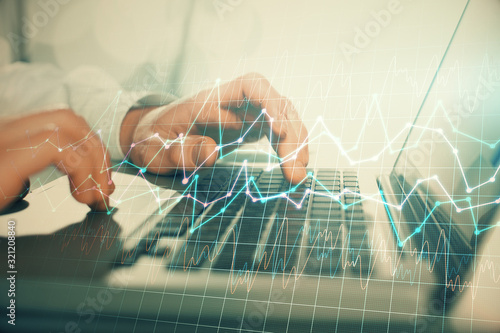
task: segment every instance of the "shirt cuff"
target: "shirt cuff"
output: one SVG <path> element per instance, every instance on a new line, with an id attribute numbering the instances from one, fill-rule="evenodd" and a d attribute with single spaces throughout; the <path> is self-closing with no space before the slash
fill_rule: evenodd
<path id="1" fill-rule="evenodd" d="M 118 90 L 114 92 L 108 91 L 95 92 L 86 98 L 80 95 L 70 99 L 70 106 L 75 112 L 84 117 L 93 132 L 98 134 L 105 147 L 106 146 L 111 159 L 115 160 L 124 158 L 120 143 L 120 130 L 122 122 L 128 112 L 136 102 L 146 96 L 148 93 L 130 92 L 126 92 Z"/>
<path id="2" fill-rule="evenodd" d="M 173 101 L 175 97 L 171 95 L 157 94 L 152 94 L 148 92 L 129 92 L 120 90 L 120 85 L 108 75 L 94 68 L 84 67 L 71 72 L 66 78 L 66 89 L 68 89 L 68 104 L 75 112 L 85 118 L 92 130 L 99 135 L 102 141 L 107 148 L 110 155 L 113 160 L 122 160 L 124 157 L 120 143 L 120 132 L 122 122 L 129 110 L 139 107 L 161 105 L 167 104 Z"/>
<path id="3" fill-rule="evenodd" d="M 160 106 L 168 104 L 174 101 L 176 97 L 172 95 L 165 95 L 153 94 L 146 92 L 123 92 L 121 91 L 116 94 L 115 102 L 110 104 L 100 120 L 95 122 L 98 126 L 93 130 L 99 134 L 104 144 L 108 149 L 111 159 L 116 160 L 123 160 L 125 156 L 121 148 L 120 139 L 121 125 L 126 115 L 130 110 L 150 106 Z"/>
<path id="4" fill-rule="evenodd" d="M 117 141 L 119 153 L 110 151 L 111 158 L 123 160 L 125 156 L 124 155 L 121 149 L 120 140 L 120 135 L 121 125 L 126 115 L 126 113 L 132 109 L 137 109 L 146 107 L 157 106 L 161 106 L 169 104 L 177 99 L 177 97 L 171 94 L 158 94 L 136 93 L 131 93 L 130 96 L 125 96 L 129 102 L 131 98 L 136 102 L 129 106 L 127 110 L 121 117 L 117 127 L 110 129 L 117 132 L 115 133 L 110 133 L 110 137 L 114 137 Z"/>

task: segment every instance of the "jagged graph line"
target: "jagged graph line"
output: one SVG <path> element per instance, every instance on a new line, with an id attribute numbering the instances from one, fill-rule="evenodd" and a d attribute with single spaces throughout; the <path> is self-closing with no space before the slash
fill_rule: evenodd
<path id="1" fill-rule="evenodd" d="M 370 120 L 372 113 L 383 119 L 382 112 L 378 95 L 374 95 L 367 111 L 359 136 L 351 148 L 345 148 L 340 139 L 334 136 L 325 124 L 322 118 L 318 118 L 305 141 L 300 144 L 296 150 L 283 157 L 267 152 L 268 158 L 268 166 L 266 171 L 270 171 L 289 161 L 297 158 L 297 153 L 304 148 L 307 142 L 312 143 L 323 137 L 330 138 L 339 150 L 341 155 L 348 160 L 351 165 L 357 165 L 378 160 L 385 152 L 394 153 L 418 147 L 424 133 L 431 132 L 439 134 L 448 145 L 456 158 L 468 194 L 488 184 L 494 183 L 500 168 L 500 164 L 488 180 L 473 186 L 468 181 L 458 152 L 441 128 L 433 128 L 429 126 L 432 119 L 440 112 L 444 113 L 454 133 L 492 149 L 496 148 L 500 141 L 492 142 L 487 142 L 459 130 L 453 123 L 445 107 L 441 102 L 437 103 L 426 125 L 408 124 L 394 136 L 390 138 L 387 126 L 382 120 L 382 130 L 386 142 L 383 148 L 372 156 L 364 159 L 353 159 L 349 154 L 358 149 L 362 140 L 362 134 L 370 124 Z M 166 199 L 173 200 L 172 206 L 183 197 L 190 199 L 206 207 L 214 202 L 201 202 L 196 197 L 185 193 L 193 186 L 197 186 L 197 172 L 213 154 L 220 155 L 221 159 L 237 151 L 236 149 L 223 155 L 223 149 L 233 146 L 238 146 L 245 142 L 246 137 L 254 127 L 266 117 L 270 126 L 269 138 L 272 142 L 272 126 L 273 120 L 264 108 L 243 134 L 236 141 L 222 144 L 222 125 L 219 125 L 219 144 L 206 160 L 201 162 L 189 176 L 183 162 L 181 167 L 184 176 L 182 183 L 187 185 L 186 190 L 179 197 Z M 397 205 L 388 203 L 383 197 L 382 193 L 367 195 L 345 189 L 339 194 L 333 194 L 327 190 L 326 195 L 341 204 L 345 210 L 350 206 L 341 203 L 340 196 L 347 194 L 359 196 L 359 201 L 370 200 L 401 210 L 410 196 L 420 184 L 430 181 L 435 181 L 449 199 L 448 203 L 454 206 L 457 212 L 461 212 L 484 206 L 500 203 L 500 198 L 489 202 L 462 207 L 457 204 L 462 201 L 454 201 L 449 193 L 437 177 L 433 176 L 425 179 L 419 179 L 403 201 Z M 100 172 L 108 172 L 108 177 L 112 169 L 118 170 L 125 165 L 129 165 L 138 169 L 138 175 L 143 177 L 149 165 L 139 167 L 128 160 L 131 150 L 137 145 L 150 140 L 161 140 L 162 146 L 154 156 L 160 154 L 162 150 L 170 148 L 172 144 L 180 144 L 183 152 L 184 143 L 202 112 L 200 111 L 185 133 L 180 134 L 177 138 L 164 140 L 157 133 L 139 142 L 132 143 L 123 160 L 107 169 L 102 167 Z M 251 198 L 253 202 L 284 198 L 299 208 L 307 195 L 311 194 L 325 196 L 325 194 L 311 191 L 307 191 L 301 201 L 295 202 L 287 195 L 291 192 L 284 192 L 274 196 L 264 197 L 251 177 L 248 177 L 245 163 L 239 175 L 244 168 L 246 180 L 247 191 L 231 189 L 228 193 L 215 200 L 225 199 L 232 195 L 232 191 L 237 191 L 235 197 L 245 194 Z M 68 149 L 75 149 L 95 135 L 100 135 L 102 130 L 97 130 L 97 134 L 88 134 L 81 140 L 72 144 L 61 146 L 51 142 L 50 138 L 38 145 L 19 149 L 31 149 L 35 153 L 43 144 L 49 144 L 61 151 Z M 415 143 L 401 149 L 394 149 L 393 144 L 411 129 L 421 129 L 421 135 Z M 216 93 L 219 101 L 219 120 L 221 120 L 220 103 L 220 80 L 217 80 L 205 100 L 201 110 L 203 110 L 209 99 Z M 159 188 L 153 189 L 146 181 L 159 206 L 160 211 L 167 209 L 161 207 L 162 200 L 159 196 Z M 440 81 L 447 82 L 454 71 L 460 71 L 460 67 L 457 62 L 447 75 L 439 77 Z M 121 93 L 120 91 L 113 101 L 102 115 L 100 119 L 107 113 L 113 110 L 112 104 L 117 106 Z M 112 204 L 119 205 L 138 196 L 116 200 L 110 197 Z M 255 186 L 259 197 L 253 197 L 249 191 L 250 186 Z M 301 183 L 309 178 L 324 187 L 314 176 L 308 174 Z M 489 60 L 486 56 L 483 64 L 483 68 L 489 68 Z M 104 199 L 105 194 L 98 188 L 87 189 L 100 191 Z M 80 190 L 78 184 L 73 184 L 76 192 Z M 396 60 L 390 63 L 396 71 Z M 263 151 L 258 149 L 245 151 L 252 152 Z M 107 207 L 109 215 L 114 208 Z M 59 143 L 57 128 L 54 132 Z M 271 158 L 275 159 L 276 163 L 271 164 Z M 92 131 L 97 128 L 97 124 L 92 127 Z M 198 227 L 210 221 L 204 221 Z M 482 232 L 476 226 L 476 232 Z M 398 240 L 403 243 L 408 240 Z M 52 205 L 53 210 L 58 207 Z M 183 159 L 185 154 L 180 154 Z M 496 72 L 490 75 L 496 76 Z M 95 180 L 90 178 L 97 185 Z M 113 123 L 115 118 L 113 114 Z"/>

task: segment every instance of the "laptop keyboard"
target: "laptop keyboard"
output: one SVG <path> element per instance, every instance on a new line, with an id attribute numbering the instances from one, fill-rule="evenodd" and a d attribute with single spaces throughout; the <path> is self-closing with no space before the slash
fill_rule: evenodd
<path id="1" fill-rule="evenodd" d="M 370 273 L 370 249 L 356 172 L 321 169 L 317 173 L 309 172 L 316 178 L 309 177 L 298 185 L 292 185 L 285 180 L 279 170 L 273 173 L 254 170 L 238 176 L 226 168 L 201 178 L 167 214 L 161 212 L 164 207 L 147 219 L 146 224 L 154 224 L 145 237 L 141 237 L 132 254 L 124 264 L 133 264 L 140 255 L 160 256 L 168 251 L 174 238 L 181 242 L 169 257 L 168 266 L 173 269 L 190 268 L 202 268 L 217 271 L 245 271 L 288 272 L 294 267 L 304 275 L 345 275 L 344 270 L 366 278 Z"/>

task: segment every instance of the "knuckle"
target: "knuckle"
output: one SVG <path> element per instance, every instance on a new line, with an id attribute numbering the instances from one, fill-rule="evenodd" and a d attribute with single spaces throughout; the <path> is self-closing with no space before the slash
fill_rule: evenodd
<path id="1" fill-rule="evenodd" d="M 258 83 L 268 85 L 270 84 L 268 79 L 263 75 L 257 72 L 251 72 L 244 77 L 247 79 L 249 79 L 256 83 Z"/>
<path id="2" fill-rule="evenodd" d="M 100 139 L 98 135 L 93 132 L 89 132 L 84 136 L 83 136 L 85 144 L 89 145 L 92 149 L 96 149 L 97 150 L 103 155 L 104 148 L 104 144 L 103 143 Z"/>
<path id="3" fill-rule="evenodd" d="M 71 109 L 58 109 L 52 111 L 54 115 L 55 116 L 56 116 L 58 120 L 64 123 L 65 122 L 69 122 L 76 121 L 77 117 L 78 117 L 75 112 Z"/>
<path id="4" fill-rule="evenodd" d="M 82 157 L 86 157 L 93 153 L 95 154 L 97 150 L 95 148 L 89 141 L 85 141 L 82 145 L 81 143 L 76 150 L 77 154 L 81 156 Z"/>
<path id="5" fill-rule="evenodd" d="M 71 109 L 60 109 L 52 111 L 55 118 L 58 123 L 63 129 L 69 127 L 77 130 L 70 131 L 74 134 L 77 131 L 79 135 L 81 131 L 88 131 L 89 129 L 88 125 L 84 118 L 76 113 Z"/>
<path id="6" fill-rule="evenodd" d="M 265 79 L 264 75 L 260 74 L 262 73 L 254 72 L 250 72 L 246 74 L 245 77 L 253 79 Z"/>
<path id="7" fill-rule="evenodd" d="M 37 132 L 36 140 L 42 141 L 47 140 L 51 142 L 54 141 L 52 137 L 54 133 L 54 130 L 51 128 L 43 128 L 38 134 Z"/>
<path id="8" fill-rule="evenodd" d="M 293 105 L 291 101 L 287 100 L 288 109 L 288 113 L 292 115 L 295 119 L 300 119 L 299 114 L 297 110 Z"/>

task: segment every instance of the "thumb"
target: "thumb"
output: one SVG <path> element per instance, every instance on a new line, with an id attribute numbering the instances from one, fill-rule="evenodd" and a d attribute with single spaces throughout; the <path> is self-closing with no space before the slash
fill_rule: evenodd
<path id="1" fill-rule="evenodd" d="M 173 144 L 168 151 L 168 159 L 173 167 L 174 165 L 179 169 L 183 169 L 188 171 L 192 171 L 198 167 L 203 166 L 213 166 L 217 160 L 218 154 L 218 150 L 216 150 L 217 145 L 213 139 L 209 137 L 197 135 L 189 135 L 180 142 Z"/>

